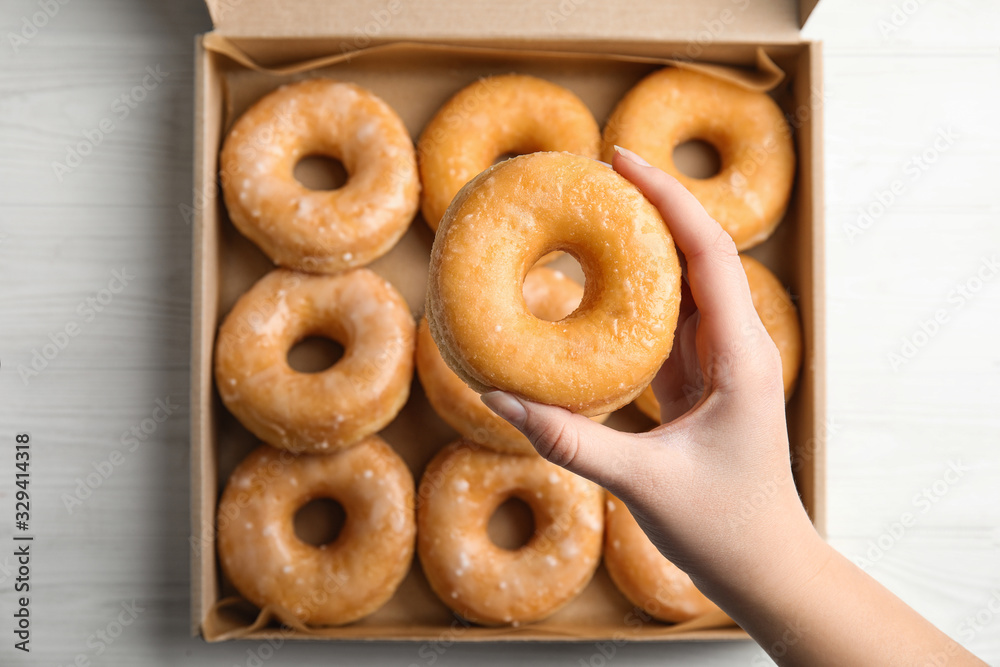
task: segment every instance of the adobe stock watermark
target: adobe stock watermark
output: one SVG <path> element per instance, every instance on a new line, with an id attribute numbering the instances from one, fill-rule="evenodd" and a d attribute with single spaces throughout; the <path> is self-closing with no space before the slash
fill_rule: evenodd
<path id="1" fill-rule="evenodd" d="M 964 642 L 970 642 L 1000 615 L 1000 588 L 992 591 L 989 599 L 981 608 L 964 618 L 957 628 L 957 637 Z"/>
<path id="2" fill-rule="evenodd" d="M 921 179 L 944 154 L 948 152 L 961 137 L 953 128 L 939 128 L 930 146 L 919 152 L 911 155 L 901 166 L 901 176 L 894 178 L 887 186 L 876 191 L 872 199 L 868 204 L 858 208 L 854 222 L 845 223 L 842 227 L 849 242 L 853 244 L 856 238 L 864 234 L 916 183 Z"/>
<path id="3" fill-rule="evenodd" d="M 349 580 L 348 576 L 342 572 L 330 572 L 295 608 L 290 610 L 300 618 L 305 618 L 314 611 L 326 605 L 332 596 L 336 596 L 343 587 Z M 296 629 L 282 623 L 277 630 L 278 636 L 262 640 L 255 648 L 246 649 L 246 657 L 242 664 L 245 667 L 262 667 L 264 663 L 274 657 L 281 648 L 286 645 L 286 639 L 296 637 Z M 240 667 L 239 663 L 233 663 L 234 667 Z"/>
<path id="4" fill-rule="evenodd" d="M 728 7 L 723 7 L 711 18 L 701 21 L 702 28 L 686 46 L 684 55 L 680 60 L 694 61 L 701 57 L 706 47 L 723 37 L 730 26 L 736 22 L 742 14 L 751 5 L 751 0 L 730 0 Z"/>
<path id="5" fill-rule="evenodd" d="M 887 359 L 891 370 L 897 371 L 912 360 L 939 334 L 943 327 L 951 321 L 952 316 L 973 300 L 988 282 L 993 280 L 1000 271 L 1000 261 L 997 254 L 993 254 L 989 257 L 982 257 L 979 265 L 973 273 L 958 283 L 948 293 L 945 306 L 936 309 L 932 315 L 920 321 L 915 329 L 909 334 L 903 336 L 898 347 L 887 353 Z"/>
<path id="6" fill-rule="evenodd" d="M 350 41 L 342 40 L 337 47 L 342 56 L 365 49 L 388 28 L 395 19 L 407 10 L 407 3 L 402 0 L 388 0 L 383 6 L 372 8 L 369 12 L 370 19 L 361 25 L 356 25 L 350 32 Z M 241 160 L 252 161 L 260 151 L 268 152 L 269 148 L 275 143 L 278 129 L 296 129 L 298 120 L 282 112 L 278 112 L 269 122 L 255 132 L 239 153 Z M 179 202 L 178 207 L 179 213 L 186 224 L 192 224 L 197 216 L 216 202 L 217 185 L 214 179 L 208 188 L 203 188 L 199 185 L 192 189 L 192 202 Z M 218 19 L 242 5 L 242 0 L 221 0 L 217 5 Z M 224 188 L 231 179 L 232 175 L 224 171 L 219 174 L 219 178 Z"/>
<path id="7" fill-rule="evenodd" d="M 674 591 L 665 592 L 662 587 L 655 595 L 650 597 L 641 605 L 634 605 L 622 618 L 623 625 L 633 631 L 639 630 L 648 624 L 661 622 L 653 614 L 659 614 L 663 608 L 666 600 L 672 599 L 676 595 Z M 625 631 L 615 631 L 609 640 L 595 642 L 593 645 L 595 650 L 588 658 L 579 658 L 578 667 L 608 667 L 616 657 L 618 651 L 633 640 Z"/>
<path id="8" fill-rule="evenodd" d="M 794 481 L 794 475 L 798 473 L 808 464 L 815 459 L 818 451 L 824 450 L 830 438 L 842 431 L 842 426 L 831 418 L 828 418 L 820 434 L 805 441 L 801 446 L 795 447 L 791 453 L 791 465 L 788 471 L 779 473 L 760 484 L 750 495 L 743 499 L 742 503 L 737 513 L 729 518 L 730 524 L 736 526 L 745 526 L 750 522 L 762 511 L 769 507 L 782 487 L 789 482 L 789 473 Z"/>
<path id="9" fill-rule="evenodd" d="M 256 497 L 266 492 L 274 480 L 279 478 L 286 473 L 287 467 L 297 459 L 297 453 L 283 448 L 276 451 L 276 459 L 272 459 L 262 468 L 254 472 L 247 485 L 237 492 L 234 501 L 220 507 L 211 524 L 203 524 L 198 534 L 192 534 L 189 538 L 190 547 L 195 554 L 200 555 L 206 551 L 214 552 L 214 541 L 218 531 L 225 530 L 231 522 L 239 520 L 243 510 L 250 506 Z M 206 533 L 210 535 L 208 539 L 203 537 Z"/>
<path id="10" fill-rule="evenodd" d="M 577 664 L 580 667 L 607 667 L 615 658 L 619 649 L 625 646 L 629 642 L 622 633 L 617 633 L 611 640 L 596 642 L 594 644 L 594 652 L 586 659 L 580 658 Z M 646 622 L 652 621 L 653 617 L 640 610 L 641 615 L 635 615 L 634 619 L 648 618 L 648 620 L 639 622 L 640 626 Z M 631 613 L 636 611 L 639 607 L 636 607 Z"/>
<path id="11" fill-rule="evenodd" d="M 285 111 L 276 110 L 267 121 L 254 129 L 236 152 L 242 162 L 253 162 L 262 155 L 266 156 L 277 143 L 282 131 L 294 131 L 297 126 L 296 118 Z M 217 180 L 213 178 L 211 183 L 206 189 L 198 185 L 192 191 L 192 203 L 179 202 L 178 209 L 186 224 L 193 224 L 197 216 L 215 203 L 219 184 L 224 190 L 233 182 L 235 169 L 221 165 Z M 245 193 L 241 193 L 241 200 L 245 197 Z"/>
<path id="12" fill-rule="evenodd" d="M 389 0 L 384 5 L 370 10 L 371 19 L 362 25 L 354 27 L 351 33 L 352 41 L 341 41 L 339 47 L 340 53 L 345 54 L 365 48 L 371 45 L 372 41 L 382 34 L 397 16 L 404 11 L 404 4 L 402 0 Z"/>
<path id="13" fill-rule="evenodd" d="M 809 629 L 802 624 L 801 620 L 798 620 L 786 626 L 781 636 L 769 645 L 763 648 L 766 653 L 757 653 L 751 661 L 751 664 L 755 667 L 760 667 L 766 665 L 773 664 L 768 659 L 782 658 L 786 656 L 791 648 L 799 644 L 808 632 Z"/>
<path id="14" fill-rule="evenodd" d="M 124 92 L 112 102 L 110 108 L 112 115 L 104 117 L 93 128 L 82 131 L 82 139 L 66 146 L 66 152 L 63 161 L 52 161 L 51 166 L 58 181 L 62 182 L 66 176 L 82 165 L 85 160 L 110 135 L 116 130 L 125 119 L 146 100 L 150 92 L 156 89 L 171 73 L 162 70 L 159 64 L 153 66 L 147 66 L 144 75 L 139 84 Z"/>
<path id="15" fill-rule="evenodd" d="M 561 0 L 554 10 L 551 9 L 546 11 L 546 20 L 550 28 L 555 28 L 567 20 L 584 4 L 589 0 Z"/>
<path id="16" fill-rule="evenodd" d="M 181 409 L 181 405 L 173 402 L 169 395 L 162 398 L 157 398 L 154 402 L 154 407 L 149 416 L 137 422 L 121 434 L 119 441 L 123 448 L 113 450 L 107 457 L 91 464 L 93 471 L 83 477 L 79 477 L 74 480 L 76 484 L 72 493 L 63 493 L 60 498 L 68 514 L 72 515 L 75 509 L 83 505 L 114 473 L 125 461 L 127 455 L 136 451 L 157 431 L 160 425 L 172 417 Z"/>
<path id="17" fill-rule="evenodd" d="M 39 10 L 29 15 L 22 16 L 17 32 L 9 31 L 7 35 L 8 41 L 14 53 L 18 54 L 21 48 L 27 45 L 33 39 L 56 17 L 69 0 L 35 0 Z"/>
<path id="18" fill-rule="evenodd" d="M 287 626 L 281 626 L 278 630 L 278 636 L 263 640 L 258 644 L 256 648 L 247 649 L 246 654 L 246 658 L 242 664 L 246 667 L 261 667 L 264 663 L 272 658 L 285 644 L 286 638 L 294 636 L 294 630 Z M 240 666 L 234 663 L 234 667 Z"/>
<path id="19" fill-rule="evenodd" d="M 145 607 L 139 606 L 134 598 L 130 601 L 121 601 L 118 614 L 103 626 L 89 635 L 85 641 L 86 651 L 79 652 L 68 663 L 60 663 L 59 667 L 88 667 L 102 663 L 93 659 L 102 657 L 114 643 L 124 634 L 125 630 L 134 624 L 141 614 L 145 611 Z"/>
<path id="20" fill-rule="evenodd" d="M 912 17 L 917 13 L 928 0 L 904 0 L 893 5 L 890 12 L 887 16 L 880 17 L 877 22 L 877 26 L 882 37 L 887 38 L 898 31 L 909 22 Z"/>
<path id="21" fill-rule="evenodd" d="M 326 604 L 332 596 L 336 595 L 348 581 L 347 575 L 341 572 L 332 572 L 314 589 L 301 602 L 295 609 L 291 610 L 302 618 Z M 245 653 L 246 657 L 242 663 L 243 667 L 261 667 L 269 660 L 274 657 L 281 648 L 286 645 L 286 640 L 295 638 L 297 630 L 282 623 L 277 630 L 277 636 L 268 638 L 259 642 L 256 647 L 247 649 Z M 240 667 L 240 663 L 231 663 L 236 667 Z"/>
<path id="22" fill-rule="evenodd" d="M 749 179 L 771 159 L 774 154 L 780 150 L 783 144 L 778 140 L 778 136 L 790 139 L 794 139 L 794 133 L 801 128 L 813 117 L 815 110 L 822 109 L 830 99 L 830 95 L 815 88 L 811 88 L 808 101 L 801 103 L 792 111 L 785 112 L 782 118 L 776 122 L 773 133 L 761 144 L 756 146 L 731 167 L 733 172 L 729 180 L 723 183 L 723 188 L 740 196 L 742 191 L 748 186 Z"/>
<path id="23" fill-rule="evenodd" d="M 961 641 L 966 643 L 970 642 L 1000 615 L 1000 589 L 996 589 L 991 592 L 988 601 L 980 608 L 964 618 L 958 626 L 955 634 Z M 951 640 L 944 648 L 927 656 L 926 661 L 922 663 L 922 667 L 946 667 L 956 657 L 963 653 L 958 642 Z"/>
<path id="24" fill-rule="evenodd" d="M 73 339 L 80 335 L 87 324 L 91 322 L 110 305 L 116 296 L 122 292 L 136 276 L 126 267 L 111 270 L 111 277 L 105 286 L 83 300 L 77 305 L 74 311 L 80 319 L 70 319 L 63 326 L 48 333 L 48 341 L 40 346 L 31 350 L 31 358 L 28 364 L 18 364 L 17 371 L 24 386 L 28 386 L 31 380 L 41 374 L 69 346 Z"/>
<path id="25" fill-rule="evenodd" d="M 907 531 L 918 523 L 921 517 L 925 515 L 950 492 L 953 487 L 962 481 L 971 468 L 963 464 L 961 460 L 951 460 L 940 477 L 913 495 L 910 502 L 916 511 L 904 511 L 895 521 L 884 527 L 883 531 L 875 538 L 869 541 L 864 556 L 858 556 L 851 559 L 860 568 L 866 571 L 880 561 L 905 535 Z"/>
<path id="26" fill-rule="evenodd" d="M 593 645 L 595 650 L 587 659 L 579 658 L 578 667 L 608 667 L 616 657 L 618 650 L 633 641 L 625 631 L 615 631 L 609 640 L 595 642 Z M 660 623 L 653 614 L 658 614 L 663 607 L 663 588 L 653 596 L 647 599 L 643 605 L 634 605 L 624 616 L 622 620 L 624 625 L 634 631 L 638 630 L 651 623 Z M 666 595 L 666 599 L 672 598 L 674 594 L 670 593 Z"/>
<path id="27" fill-rule="evenodd" d="M 234 11 L 238 11 L 243 4 L 243 0 L 217 0 L 214 4 L 215 12 L 213 18 L 213 22 L 217 25 L 229 14 Z"/>
<path id="28" fill-rule="evenodd" d="M 454 616 L 449 626 L 441 632 L 437 639 L 422 643 L 416 652 L 422 663 L 411 662 L 407 667 L 429 667 L 435 664 L 468 630 L 473 624 L 459 616 Z"/>

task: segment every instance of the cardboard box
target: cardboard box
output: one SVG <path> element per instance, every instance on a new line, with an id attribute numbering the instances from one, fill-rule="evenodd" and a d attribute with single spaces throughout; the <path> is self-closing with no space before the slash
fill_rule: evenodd
<path id="1" fill-rule="evenodd" d="M 215 510 L 226 476 L 257 442 L 222 406 L 212 381 L 213 344 L 219 323 L 239 295 L 272 267 L 267 257 L 235 231 L 225 214 L 217 184 L 218 153 L 227 128 L 250 103 L 286 81 L 321 75 L 353 81 L 374 91 L 398 111 L 415 139 L 437 108 L 455 92 L 482 75 L 515 71 L 545 77 L 578 93 L 602 125 L 615 103 L 634 83 L 668 59 L 748 68 L 751 76 L 766 54 L 786 75 L 772 93 L 793 126 L 798 159 L 795 188 L 786 218 L 770 240 L 749 252 L 769 266 L 795 295 L 804 330 L 804 363 L 798 387 L 787 408 L 796 483 L 813 522 L 824 533 L 825 378 L 821 126 L 822 96 L 820 44 L 801 40 L 799 29 L 818 0 L 754 3 L 747 0 L 612 3 L 583 0 L 539 0 L 514 10 L 489 0 L 449 0 L 418 8 L 406 0 L 379 0 L 333 3 L 322 0 L 276 3 L 265 0 L 207 0 L 216 30 L 199 38 L 196 47 L 196 102 L 192 372 L 192 632 L 212 641 L 235 637 L 327 638 L 360 640 L 554 641 L 702 640 L 747 638 L 741 630 L 709 617 L 675 627 L 644 619 L 615 589 L 603 567 L 582 595 L 546 621 L 517 628 L 485 628 L 463 624 L 431 593 L 417 562 L 392 600 L 375 615 L 350 626 L 318 630 L 280 629 L 245 604 L 216 606 L 220 599 L 236 594 L 222 577 L 215 552 Z M 402 414 L 382 434 L 410 465 L 417 480 L 432 454 L 456 436 L 432 411 L 414 377 L 413 396 Z M 431 232 L 419 218 L 397 247 L 371 266 L 399 288 L 417 315 L 421 312 Z M 625 430 L 647 429 L 652 425 L 629 406 L 608 422 Z"/>

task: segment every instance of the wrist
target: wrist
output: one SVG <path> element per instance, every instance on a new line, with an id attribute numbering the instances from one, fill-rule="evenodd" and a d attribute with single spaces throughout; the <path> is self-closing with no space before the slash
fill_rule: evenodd
<path id="1" fill-rule="evenodd" d="M 795 495 L 794 506 L 772 513 L 739 532 L 722 557 L 711 560 L 706 566 L 691 574 L 693 580 L 700 589 L 724 609 L 731 604 L 756 608 L 774 605 L 798 595 L 807 588 L 829 562 L 835 552 L 818 534 Z"/>

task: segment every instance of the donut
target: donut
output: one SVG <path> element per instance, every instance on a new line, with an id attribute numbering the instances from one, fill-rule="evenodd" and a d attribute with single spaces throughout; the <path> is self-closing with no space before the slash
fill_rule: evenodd
<path id="1" fill-rule="evenodd" d="M 719 608 L 696 588 L 689 576 L 663 556 L 642 530 L 625 505 L 617 498 L 608 493 L 604 553 L 604 563 L 614 584 L 631 603 L 656 619 L 671 623 L 684 622 Z"/>
<path id="2" fill-rule="evenodd" d="M 238 466 L 227 483 L 218 510 L 218 554 L 225 575 L 243 597 L 259 607 L 276 606 L 287 610 L 304 623 L 316 625 L 342 625 L 372 614 L 391 598 L 411 566 L 415 540 L 414 481 L 402 459 L 381 439 L 373 435 L 352 448 L 327 454 L 297 454 L 261 445 Z M 342 505 L 346 518 L 338 537 L 330 543 L 316 547 L 297 538 L 293 522 L 296 511 L 315 498 L 331 498 Z"/>
<path id="3" fill-rule="evenodd" d="M 747 277 L 754 307 L 772 341 L 778 349 L 781 360 L 785 402 L 789 400 L 794 392 L 801 365 L 803 340 L 797 309 L 787 291 L 775 275 L 760 262 L 746 255 L 741 255 L 740 260 Z M 660 406 L 651 387 L 647 387 L 634 403 L 644 413 L 655 421 L 660 422 Z"/>
<path id="4" fill-rule="evenodd" d="M 332 273 L 367 264 L 389 251 L 408 228 L 418 209 L 420 188 L 414 145 L 400 117 L 382 100 L 369 91 L 354 84 L 326 79 L 314 79 L 283 86 L 258 101 L 236 121 L 226 138 L 220 157 L 222 191 L 230 219 L 239 231 L 255 243 L 278 265 L 309 272 Z M 310 190 L 294 178 L 294 168 L 302 158 L 321 154 L 341 161 L 349 176 L 343 187 L 330 191 Z"/>
<path id="5" fill-rule="evenodd" d="M 307 452 L 325 452 L 349 446 L 386 426 L 399 412 L 407 400 L 412 379 L 415 324 L 406 302 L 387 281 L 363 267 L 332 276 L 306 274 L 278 268 L 263 277 L 239 299 L 220 327 L 215 354 L 215 381 L 225 406 L 252 433 L 274 447 Z M 325 336 L 344 345 L 344 356 L 330 368 L 318 373 L 297 372 L 287 364 L 287 353 L 297 342 L 311 335 Z"/>
<path id="6" fill-rule="evenodd" d="M 529 440 L 516 429 L 485 406 L 477 393 L 466 385 L 446 364 L 432 338 L 425 317 L 418 325 L 416 343 L 416 368 L 428 400 L 438 415 L 468 440 L 497 451 L 512 454 L 531 455 L 536 453 Z M 583 297 L 583 288 L 560 272 L 537 265 L 529 271 L 524 281 L 524 296 L 527 307 L 536 317 L 552 321 L 564 318 L 575 310 Z M 606 414 L 593 417 L 594 421 L 603 422 L 608 418 Z"/>
<path id="7" fill-rule="evenodd" d="M 599 564 L 603 531 L 603 492 L 601 488 L 539 457 L 513 456 L 477 448 L 474 444 L 460 440 L 442 449 L 427 466 L 417 494 L 417 550 L 422 568 L 433 591 L 446 605 L 468 621 L 485 625 L 518 625 L 546 618 L 578 595 L 585 587 Z M 527 543 L 515 551 L 498 547 L 486 533 L 489 520 L 498 507 L 513 496 L 522 500 L 532 509 L 535 531 Z"/>
<path id="8" fill-rule="evenodd" d="M 661 421 L 661 407 L 658 400 L 655 395 L 652 386 L 647 386 L 645 390 L 635 399 L 634 404 L 641 412 L 658 423 Z"/>
<path id="9" fill-rule="evenodd" d="M 442 107 L 423 130 L 417 145 L 421 178 L 424 188 L 422 211 L 425 222 L 435 230 L 452 199 L 466 183 L 504 154 L 540 151 L 566 151 L 592 158 L 597 158 L 600 145 L 600 130 L 588 107 L 572 92 L 549 81 L 526 75 L 510 74 L 483 78 L 461 90 Z"/>
<path id="10" fill-rule="evenodd" d="M 445 214 L 432 245 L 426 311 L 430 332 L 448 366 L 468 385 L 480 393 L 493 389 L 504 390 L 533 401 L 556 405 L 590 416 L 611 412 L 634 399 L 647 385 L 670 352 L 680 299 L 680 267 L 672 238 L 658 211 L 633 184 L 600 162 L 568 153 L 539 152 L 508 159 L 481 173 L 464 187 Z M 578 260 L 586 277 L 582 304 L 568 317 L 551 323 L 530 314 L 521 291 L 527 272 L 540 257 L 553 250 L 566 251 Z"/>
<path id="11" fill-rule="evenodd" d="M 747 277 L 754 307 L 764 326 L 779 352 L 782 364 L 782 376 L 786 403 L 793 393 L 797 382 L 802 360 L 803 335 L 796 307 L 786 289 L 780 281 L 764 264 L 749 256 L 741 255 L 740 260 Z"/>
<path id="12" fill-rule="evenodd" d="M 783 218 L 791 194 L 795 168 L 795 155 L 790 128 L 777 104 L 765 93 L 751 91 L 729 82 L 685 69 L 668 68 L 657 71 L 643 79 L 618 103 L 608 120 L 603 133 L 602 159 L 610 162 L 615 144 L 634 151 L 650 163 L 675 177 L 696 196 L 706 210 L 729 233 L 740 250 L 749 249 L 768 238 Z M 673 152 L 677 146 L 690 140 L 702 140 L 712 145 L 719 153 L 722 168 L 716 175 L 701 180 L 684 174 L 674 165 Z"/>

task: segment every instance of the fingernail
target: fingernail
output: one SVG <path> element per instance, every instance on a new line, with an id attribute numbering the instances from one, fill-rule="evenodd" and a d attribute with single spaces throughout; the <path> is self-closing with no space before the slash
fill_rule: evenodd
<path id="1" fill-rule="evenodd" d="M 519 429 L 524 423 L 527 416 L 526 411 L 522 403 L 515 397 L 509 393 L 501 391 L 492 391 L 482 395 L 481 399 L 483 403 L 501 417 Z"/>
<path id="2" fill-rule="evenodd" d="M 621 147 L 617 145 L 614 145 L 614 150 L 623 158 L 642 166 L 651 166 L 647 161 L 632 151 Z"/>

